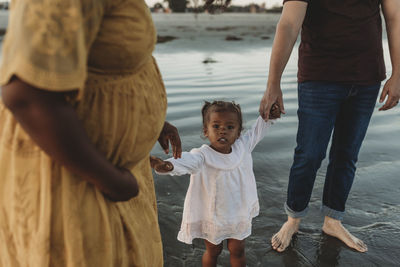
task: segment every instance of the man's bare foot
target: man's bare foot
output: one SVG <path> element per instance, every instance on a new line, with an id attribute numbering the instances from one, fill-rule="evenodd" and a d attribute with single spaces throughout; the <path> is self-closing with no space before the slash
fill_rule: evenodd
<path id="1" fill-rule="evenodd" d="M 288 215 L 288 220 L 282 226 L 278 233 L 277 233 L 273 236 L 271 240 L 271 244 L 273 249 L 279 252 L 283 252 L 289 245 L 293 235 L 298 232 L 299 225 L 301 219 L 299 218 L 293 218 L 289 216 Z"/>
<path id="2" fill-rule="evenodd" d="M 361 240 L 352 235 L 347 229 L 345 229 L 340 220 L 337 220 L 326 216 L 325 219 L 324 224 L 322 228 L 323 232 L 327 234 L 328 235 L 333 236 L 339 239 L 343 242 L 348 246 L 360 252 L 366 252 L 368 249 L 366 244 Z"/>

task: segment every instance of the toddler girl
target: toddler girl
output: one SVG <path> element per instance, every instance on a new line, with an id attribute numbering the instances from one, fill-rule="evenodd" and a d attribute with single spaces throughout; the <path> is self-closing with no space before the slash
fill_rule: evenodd
<path id="1" fill-rule="evenodd" d="M 232 266 L 245 266 L 244 239 L 251 234 L 252 219 L 259 214 L 259 206 L 255 178 L 253 173 L 251 152 L 259 141 L 264 137 L 271 123 L 270 121 L 266 122 L 259 116 L 250 130 L 241 136 L 242 126 L 242 116 L 240 106 L 233 102 L 215 101 L 211 103 L 206 102 L 202 109 L 204 135 L 209 141 L 210 145 L 203 145 L 188 152 L 183 152 L 181 158 L 177 159 L 172 158 L 165 161 L 151 156 L 151 165 L 158 174 L 181 175 L 191 173 L 190 183 L 185 200 L 181 227 L 177 239 L 191 245 L 194 238 L 202 238 L 205 242 L 206 249 L 202 259 L 203 266 L 216 266 L 218 256 L 222 250 L 222 241 L 227 239 L 227 244 L 230 254 L 230 261 Z M 279 109 L 275 104 L 270 118 L 277 118 L 281 114 Z"/>

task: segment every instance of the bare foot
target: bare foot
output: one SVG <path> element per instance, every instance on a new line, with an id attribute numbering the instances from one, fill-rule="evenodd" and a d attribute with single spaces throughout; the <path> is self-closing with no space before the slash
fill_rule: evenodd
<path id="1" fill-rule="evenodd" d="M 288 220 L 282 226 L 278 233 L 277 233 L 273 236 L 271 240 L 271 244 L 273 249 L 279 252 L 283 252 L 289 245 L 293 235 L 298 232 L 299 225 L 301 219 L 299 218 L 293 218 L 289 216 L 288 215 Z"/>
<path id="2" fill-rule="evenodd" d="M 367 245 L 361 240 L 352 235 L 347 229 L 346 230 L 340 221 L 326 216 L 322 230 L 328 235 L 333 236 L 339 239 L 343 242 L 348 246 L 360 252 L 364 252 L 368 251 Z"/>

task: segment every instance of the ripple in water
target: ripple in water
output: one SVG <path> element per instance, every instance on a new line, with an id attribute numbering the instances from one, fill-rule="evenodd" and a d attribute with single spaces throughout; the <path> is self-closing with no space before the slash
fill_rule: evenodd
<path id="1" fill-rule="evenodd" d="M 253 153 L 254 166 L 258 187 L 261 209 L 260 215 L 254 220 L 253 233 L 246 241 L 247 266 L 400 266 L 400 257 L 397 253 L 400 249 L 399 201 L 400 184 L 398 180 L 400 141 L 400 108 L 385 112 L 378 112 L 378 103 L 371 122 L 371 125 L 359 157 L 358 169 L 354 185 L 347 204 L 347 214 L 343 222 L 355 235 L 365 240 L 369 247 L 368 253 L 363 254 L 352 251 L 337 240 L 321 233 L 322 218 L 319 213 L 324 177 L 326 170 L 326 160 L 322 165 L 316 181 L 311 203 L 309 216 L 303 220 L 300 233 L 293 246 L 287 253 L 279 254 L 272 251 L 268 240 L 286 218 L 282 206 L 285 200 L 288 175 L 292 161 L 297 125 L 297 53 L 294 52 L 283 75 L 282 84 L 286 114 L 271 130 L 264 140 L 258 145 Z M 233 100 L 241 105 L 246 129 L 258 117 L 258 105 L 266 86 L 269 60 L 271 49 L 266 47 L 264 50 L 247 50 L 243 53 L 215 52 L 155 53 L 166 86 L 168 97 L 168 110 L 167 119 L 178 127 L 186 151 L 194 147 L 198 147 L 206 141 L 201 139 L 201 118 L 200 111 L 204 100 L 210 101 L 218 99 Z M 184 198 L 189 181 L 188 176 L 178 177 L 155 177 L 159 208 L 160 225 L 164 244 L 166 266 L 196 266 L 200 263 L 204 247 L 202 241 L 196 241 L 192 247 L 176 241 L 176 235 L 179 229 Z M 225 249 L 218 263 L 223 266 L 229 266 L 229 255 Z M 153 150 L 153 154 L 165 158 L 158 144 Z M 213 59 L 215 63 L 202 63 L 206 59 Z M 385 51 L 386 59 L 389 54 Z"/>

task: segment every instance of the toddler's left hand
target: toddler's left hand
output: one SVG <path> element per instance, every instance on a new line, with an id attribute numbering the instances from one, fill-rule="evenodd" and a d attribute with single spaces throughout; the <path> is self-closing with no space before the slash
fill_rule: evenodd
<path id="1" fill-rule="evenodd" d="M 164 173 L 172 171 L 174 168 L 173 164 L 171 162 L 167 161 L 163 161 L 162 159 L 152 156 L 150 156 L 150 161 L 151 167 L 155 170 L 160 173 Z"/>

